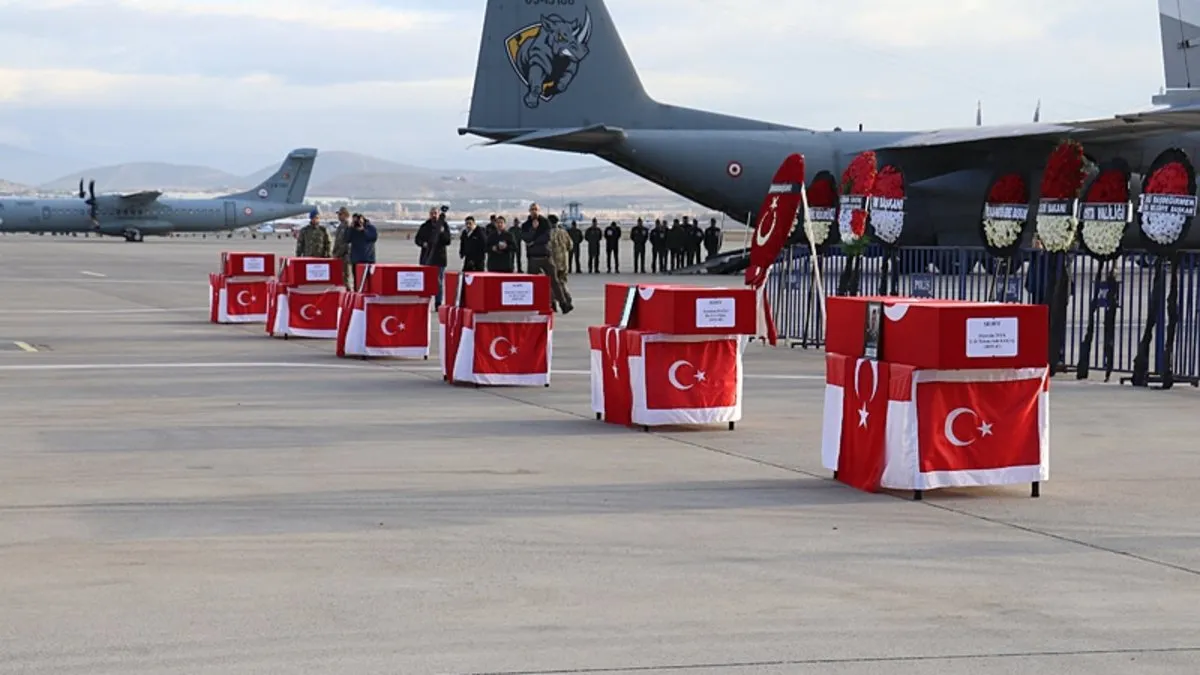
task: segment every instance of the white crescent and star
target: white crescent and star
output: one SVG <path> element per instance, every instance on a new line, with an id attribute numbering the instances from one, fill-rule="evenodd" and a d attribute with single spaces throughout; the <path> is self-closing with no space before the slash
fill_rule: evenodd
<path id="1" fill-rule="evenodd" d="M 978 414 L 970 408 L 960 407 L 951 411 L 947 416 L 944 427 L 944 434 L 948 442 L 957 447 L 967 447 L 973 444 L 982 438 L 986 436 L 992 435 L 992 424 L 981 420 Z M 954 431 L 953 426 L 956 421 L 960 416 L 970 414 L 977 421 L 981 424 L 977 428 L 980 433 L 979 437 L 966 441 L 958 438 Z"/>
<path id="2" fill-rule="evenodd" d="M 769 214 L 765 213 L 760 220 L 755 232 L 755 242 L 757 246 L 765 246 L 769 241 L 777 223 L 777 210 L 778 197 L 774 197 L 770 209 Z M 768 214 L 770 215 L 771 221 L 770 227 L 764 231 L 763 226 L 765 225 Z"/>
<path id="3" fill-rule="evenodd" d="M 619 355 L 620 343 L 620 336 L 616 328 L 608 328 L 605 333 L 604 344 L 604 348 L 606 353 L 610 358 L 612 362 L 611 368 L 614 379 L 619 379 L 619 371 L 617 361 Z M 610 340 L 610 336 L 617 338 L 611 341 L 614 347 L 611 353 L 608 353 Z"/>
<path id="4" fill-rule="evenodd" d="M 504 361 L 517 353 L 517 349 L 508 338 L 500 336 L 492 340 L 489 346 L 489 353 L 492 358 L 497 361 Z M 509 345 L 509 349 L 508 354 L 502 356 L 497 352 L 498 345 L 502 342 Z"/>
<path id="5" fill-rule="evenodd" d="M 299 313 L 301 318 L 307 321 L 311 321 L 315 319 L 316 316 L 320 316 L 320 310 L 315 308 L 315 306 L 311 304 L 306 304 L 301 307 Z M 309 316 L 308 312 L 311 308 L 313 310 L 314 316 Z"/>
<path id="6" fill-rule="evenodd" d="M 393 316 L 385 316 L 380 323 L 380 327 L 383 333 L 388 336 L 393 336 L 400 332 L 404 331 L 406 327 L 404 323 L 399 323 L 397 317 Z M 389 321 L 395 321 L 396 329 L 388 329 Z"/>
<path id="7" fill-rule="evenodd" d="M 859 427 L 865 428 L 867 426 L 869 415 L 867 404 L 873 401 L 877 393 L 878 385 L 878 362 L 861 359 L 857 362 L 854 374 L 854 388 L 856 399 L 862 401 L 859 385 L 859 376 L 861 368 L 864 363 L 870 363 L 871 367 L 872 377 L 871 396 L 862 405 L 858 411 L 859 417 Z"/>
<path id="8" fill-rule="evenodd" d="M 250 291 L 246 290 L 242 290 L 237 293 L 235 300 L 241 306 L 246 307 L 250 307 L 250 302 L 254 300 L 254 296 L 251 296 L 249 301 L 243 299 L 245 296 L 250 294 Z"/>
<path id="9" fill-rule="evenodd" d="M 671 364 L 668 370 L 668 380 L 672 386 L 681 391 L 687 391 L 706 379 L 706 374 L 702 371 L 698 369 L 691 363 L 685 360 L 679 360 Z M 678 379 L 678 370 L 685 365 L 692 367 L 695 372 L 693 383 L 685 386 Z"/>

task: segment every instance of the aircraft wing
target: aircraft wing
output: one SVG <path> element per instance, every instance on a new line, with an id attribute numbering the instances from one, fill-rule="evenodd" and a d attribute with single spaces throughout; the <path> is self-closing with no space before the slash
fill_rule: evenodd
<path id="1" fill-rule="evenodd" d="M 142 206 L 147 205 L 155 201 L 162 195 L 162 191 L 143 191 L 135 193 L 120 195 L 118 198 L 124 203 L 133 206 Z"/>
<path id="2" fill-rule="evenodd" d="M 1089 142 L 1119 142 L 1171 131 L 1179 132 L 1200 130 L 1200 106 L 1186 106 L 1119 115 L 1111 118 L 1061 123 L 1042 123 L 950 129 L 916 133 L 898 141 L 882 146 L 877 150 L 896 151 L 970 146 L 974 148 L 1005 145 L 1027 141 L 1057 140 L 1066 137 L 1074 138 L 1085 144 Z"/>

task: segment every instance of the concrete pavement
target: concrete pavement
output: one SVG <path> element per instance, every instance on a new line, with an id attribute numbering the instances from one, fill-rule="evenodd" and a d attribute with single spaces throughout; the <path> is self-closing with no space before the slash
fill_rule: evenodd
<path id="1" fill-rule="evenodd" d="M 822 355 L 752 346 L 747 356 L 746 417 L 737 428 L 643 434 L 594 422 L 588 406 L 586 325 L 599 322 L 603 275 L 572 278 L 578 309 L 555 327 L 555 381 L 550 389 L 470 390 L 443 385 L 435 362 L 342 362 L 329 342 L 269 340 L 260 328 L 207 325 L 207 278 L 227 240 L 110 241 L 12 236 L 0 239 L 0 513 L 0 673 L 632 673 L 983 673 L 1193 673 L 1200 663 L 1200 455 L 1200 394 L 1186 386 L 1166 393 L 1056 380 L 1052 395 L 1052 478 L 1037 501 L 1023 488 L 934 492 L 919 504 L 900 496 L 861 494 L 830 480 L 819 464 Z M 380 244 L 380 260 L 414 260 L 416 248 L 400 240 Z M 237 248 L 286 251 L 291 241 L 233 241 Z"/>

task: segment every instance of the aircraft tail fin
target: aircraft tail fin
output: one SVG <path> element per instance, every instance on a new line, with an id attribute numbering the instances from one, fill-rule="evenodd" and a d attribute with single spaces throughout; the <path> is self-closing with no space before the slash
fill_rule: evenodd
<path id="1" fill-rule="evenodd" d="M 296 204 L 303 203 L 318 152 L 315 148 L 293 149 L 276 172 L 261 184 L 248 191 L 226 196 L 229 199 L 254 199 L 279 203 Z"/>
<path id="2" fill-rule="evenodd" d="M 506 141 L 540 129 L 584 129 L 601 126 L 611 129 L 702 128 L 746 129 L 781 128 L 775 125 L 657 103 L 648 96 L 603 0 L 578 0 L 554 3 L 505 0 L 487 0 L 468 124 L 458 131 Z"/>
<path id="3" fill-rule="evenodd" d="M 1165 85 L 1168 90 L 1190 89 L 1200 89 L 1200 0 L 1158 0 L 1159 10 L 1165 81 Z"/>

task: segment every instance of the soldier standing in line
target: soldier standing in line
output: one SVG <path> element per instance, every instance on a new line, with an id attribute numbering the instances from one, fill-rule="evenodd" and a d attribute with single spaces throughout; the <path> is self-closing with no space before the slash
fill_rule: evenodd
<path id="1" fill-rule="evenodd" d="M 572 242 L 572 248 L 571 259 L 573 263 L 575 274 L 582 274 L 580 259 L 584 237 L 583 231 L 578 226 L 577 221 L 572 221 L 568 234 Z"/>
<path id="2" fill-rule="evenodd" d="M 332 243 L 328 230 L 320 222 L 320 215 L 318 210 L 314 209 L 309 214 L 310 221 L 298 233 L 294 256 L 301 257 L 330 258 Z"/>
<path id="3" fill-rule="evenodd" d="M 710 226 L 704 231 L 704 245 L 707 252 L 707 259 L 711 259 L 719 254 L 723 241 L 722 232 L 718 226 L 715 218 L 710 219 Z"/>
<path id="4" fill-rule="evenodd" d="M 594 218 L 591 225 L 586 231 L 584 235 L 586 241 L 588 245 L 588 273 L 599 274 L 599 245 L 603 237 L 603 232 L 599 227 L 596 219 Z"/>
<path id="5" fill-rule="evenodd" d="M 514 216 L 511 222 L 511 226 L 516 242 L 516 247 L 513 252 L 513 258 L 515 265 L 516 273 L 523 273 L 522 251 L 525 244 L 524 240 L 520 233 L 514 230 L 519 229 L 519 224 L 522 222 L 519 216 Z"/>
<path id="6" fill-rule="evenodd" d="M 645 273 L 646 246 L 649 233 L 648 229 L 644 226 L 643 219 L 638 218 L 636 225 L 631 230 L 630 237 L 634 247 L 633 257 L 634 273 Z"/>
<path id="7" fill-rule="evenodd" d="M 683 261 L 683 252 L 686 235 L 681 226 L 679 219 L 675 219 L 668 233 L 668 243 L 670 254 L 670 269 L 673 271 L 681 268 Z"/>
<path id="8" fill-rule="evenodd" d="M 332 257 L 343 260 L 343 283 L 347 289 L 353 290 L 353 282 L 354 276 L 350 258 L 350 249 L 348 239 L 348 232 L 351 228 L 350 213 L 345 206 L 338 209 L 337 215 L 339 223 L 335 231 L 332 247 Z"/>
<path id="9" fill-rule="evenodd" d="M 471 215 L 464 220 L 464 228 L 460 236 L 460 242 L 459 253 L 462 260 L 462 268 L 463 272 L 476 271 L 483 271 L 487 249 L 487 240 L 485 232 L 477 227 L 475 220 Z"/>
<path id="10" fill-rule="evenodd" d="M 504 216 L 498 216 L 494 223 L 496 230 L 487 237 L 488 254 L 487 259 L 487 272 L 511 273 L 514 271 L 513 252 L 516 248 L 516 239 L 513 232 L 508 228 Z"/>
<path id="11" fill-rule="evenodd" d="M 690 243 L 692 256 L 696 265 L 700 263 L 705 259 L 702 252 L 705 236 L 705 231 L 700 227 L 698 219 L 693 221 L 691 228 L 691 238 Z"/>
<path id="12" fill-rule="evenodd" d="M 656 219 L 654 227 L 649 234 L 649 241 L 651 246 L 652 258 L 651 264 L 652 272 L 656 274 L 665 272 L 667 269 L 668 257 L 668 249 L 667 245 L 668 231 L 665 224 L 662 220 Z"/>
<path id="13" fill-rule="evenodd" d="M 693 266 L 696 262 L 693 250 L 693 234 L 692 232 L 693 226 L 688 216 L 684 216 L 681 224 L 683 235 L 681 238 L 683 250 L 683 264 L 688 267 Z"/>
<path id="14" fill-rule="evenodd" d="M 619 248 L 622 231 L 620 227 L 616 221 L 612 221 L 609 227 L 604 230 L 604 237 L 606 245 L 606 254 L 607 270 L 609 274 L 613 273 L 615 267 L 616 273 L 620 275 L 620 263 Z"/>

